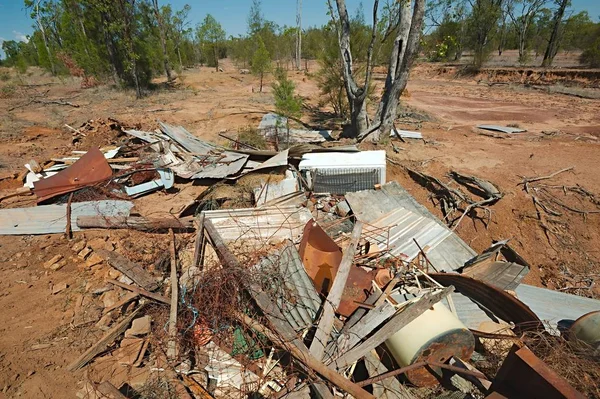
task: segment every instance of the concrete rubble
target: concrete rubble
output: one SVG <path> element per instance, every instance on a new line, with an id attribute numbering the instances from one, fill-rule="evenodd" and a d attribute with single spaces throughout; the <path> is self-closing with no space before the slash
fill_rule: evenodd
<path id="1" fill-rule="evenodd" d="M 72 325 L 101 329 L 98 340 L 66 368 L 72 372 L 85 368 L 91 372 L 78 397 L 101 397 L 115 388 L 124 397 L 140 397 L 141 390 L 157 381 L 168 385 L 178 398 L 213 398 L 252 397 L 279 398 L 308 397 L 405 398 L 422 397 L 433 390 L 461 392 L 462 397 L 584 397 L 560 373 L 535 355 L 531 336 L 576 341 L 575 332 L 558 328 L 567 320 L 585 319 L 577 324 L 577 337 L 585 337 L 588 346 L 599 345 L 585 333 L 600 308 L 600 301 L 550 291 L 521 283 L 531 266 L 510 247 L 510 240 L 493 243 L 480 255 L 397 183 L 386 181 L 386 151 L 360 151 L 343 147 L 291 147 L 281 151 L 225 148 L 201 140 L 182 127 L 161 123 L 158 131 L 124 130 L 125 144 L 113 149 L 94 149 L 65 159 L 51 170 L 30 161 L 27 185 L 40 203 L 37 207 L 0 209 L 0 234 L 22 235 L 79 232 L 69 255 L 56 254 L 41 263 L 47 273 L 80 272 L 102 277 L 100 283 L 89 286 L 76 302 Z M 212 187 L 174 218 L 154 218 L 132 213 L 132 207 L 154 191 L 173 196 L 180 181 L 192 181 Z M 118 241 L 87 235 L 99 229 L 140 230 L 140 234 L 161 233 L 167 249 L 157 260 Z M 258 177 L 248 191 L 253 206 L 225 206 L 232 198 L 215 195 L 213 187 L 235 187 L 240 178 L 254 174 Z M 328 131 L 291 131 L 292 143 L 332 140 Z M 260 127 L 266 137 L 283 142 L 278 116 L 266 115 Z M 67 186 L 54 184 L 86 173 L 85 158 L 102 172 Z M 540 386 L 535 396 L 525 388 L 524 377 L 510 368 L 528 366 L 527 378 Z M 58 282 L 50 290 L 55 296 L 75 288 Z M 400 131 L 394 134 L 407 138 L 422 138 L 421 133 Z M 559 295 L 564 306 L 542 305 Z M 105 199 L 84 200 L 91 191 L 103 194 Z M 487 367 L 500 357 L 497 369 Z"/>

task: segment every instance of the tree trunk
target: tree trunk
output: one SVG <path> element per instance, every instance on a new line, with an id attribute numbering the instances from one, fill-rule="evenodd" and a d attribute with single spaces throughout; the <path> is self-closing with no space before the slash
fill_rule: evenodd
<path id="1" fill-rule="evenodd" d="M 213 51 L 215 60 L 215 64 L 216 72 L 219 72 L 219 63 L 217 47 L 216 43 L 214 44 L 213 45 Z"/>
<path id="2" fill-rule="evenodd" d="M 104 38 L 105 45 L 109 56 L 111 71 L 113 79 L 115 84 L 121 84 L 120 77 L 118 71 L 118 67 L 116 57 L 113 45 L 111 40 L 109 34 L 107 27 L 109 23 L 108 21 L 108 17 L 105 13 L 101 13 L 102 25 L 102 31 Z"/>
<path id="3" fill-rule="evenodd" d="M 39 10 L 39 6 L 40 0 L 36 1 L 36 22 L 41 33 L 46 51 L 48 55 L 49 63 L 50 61 L 51 71 L 52 75 L 56 75 L 56 71 L 52 55 L 50 48 L 48 44 L 46 33 L 40 18 Z"/>
<path id="4" fill-rule="evenodd" d="M 367 52 L 367 58 L 364 84 L 360 86 L 356 83 L 354 76 L 352 56 L 350 45 L 350 21 L 344 0 L 336 0 L 339 18 L 338 39 L 343 71 L 343 75 L 348 101 L 350 108 L 352 135 L 357 138 L 366 132 L 369 126 L 366 108 L 366 102 L 372 69 L 372 52 L 376 37 L 377 20 L 378 0 L 374 0 L 373 13 L 373 23 L 371 35 L 371 40 Z M 328 3 L 333 16 L 333 9 L 329 0 Z"/>
<path id="5" fill-rule="evenodd" d="M 301 20 L 302 4 L 302 0 L 297 0 L 297 26 L 296 49 L 296 69 L 299 70 L 301 69 L 301 55 L 302 35 Z"/>
<path id="6" fill-rule="evenodd" d="M 262 71 L 260 74 L 260 85 L 259 92 L 262 93 L 263 85 L 263 78 L 264 74 Z"/>
<path id="7" fill-rule="evenodd" d="M 559 33 L 561 26 L 563 17 L 567 6 L 570 0 L 562 0 L 557 11 L 554 18 L 554 24 L 550 39 L 542 62 L 542 67 L 550 67 L 552 64 L 558 50 L 559 40 Z"/>
<path id="8" fill-rule="evenodd" d="M 178 44 L 177 49 L 178 57 L 180 65 L 180 69 L 183 71 L 182 57 L 181 56 L 180 47 Z"/>
<path id="9" fill-rule="evenodd" d="M 415 0 L 413 9 L 410 2 L 403 2 L 400 17 L 399 31 L 395 41 L 395 45 L 390 60 L 390 66 L 386 80 L 386 83 L 378 111 L 374 120 L 374 126 L 379 125 L 378 132 L 375 137 L 379 134 L 385 137 L 389 136 L 396 116 L 400 97 L 405 88 L 408 81 L 410 69 L 414 60 L 419 44 L 422 22 L 423 21 L 425 0 Z M 364 139 L 369 133 L 359 136 L 359 141 Z"/>
<path id="10" fill-rule="evenodd" d="M 166 34 L 162 17 L 158 4 L 158 0 L 153 0 L 154 9 L 159 29 L 159 33 L 163 55 L 163 61 L 165 72 L 167 77 L 167 81 L 172 81 L 173 79 L 171 74 L 171 70 L 169 64 L 167 48 L 166 39 Z"/>

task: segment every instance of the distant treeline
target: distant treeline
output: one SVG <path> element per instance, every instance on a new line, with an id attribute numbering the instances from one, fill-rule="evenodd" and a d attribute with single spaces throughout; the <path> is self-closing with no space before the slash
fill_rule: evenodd
<path id="1" fill-rule="evenodd" d="M 29 66 L 40 66 L 55 74 L 72 74 L 104 81 L 111 80 L 124 87 L 135 87 L 139 96 L 148 87 L 153 76 L 164 74 L 171 80 L 173 70 L 180 71 L 184 68 L 202 64 L 218 68 L 219 59 L 230 57 L 241 68 L 250 68 L 256 51 L 263 43 L 270 59 L 279 67 L 287 69 L 295 64 L 298 28 L 278 25 L 264 18 L 259 0 L 253 0 L 247 19 L 247 35 L 228 36 L 218 21 L 210 15 L 193 28 L 189 19 L 191 7 L 187 4 L 179 11 L 166 4 L 160 5 L 157 0 L 24 0 L 25 7 L 30 11 L 35 30 L 28 42 L 4 41 L 2 45 L 5 55 L 2 65 L 12 66 L 23 72 Z M 421 54 L 434 61 L 458 60 L 467 49 L 474 54 L 473 62 L 479 67 L 493 50 L 501 53 L 505 49 L 519 49 L 521 63 L 526 63 L 532 52 L 544 55 L 544 64 L 549 67 L 558 50 L 583 50 L 582 63 L 600 67 L 600 24 L 594 22 L 586 12 L 571 13 L 569 0 L 430 0 L 426 11 L 427 28 L 421 40 Z M 323 26 L 302 29 L 302 60 L 319 59 L 324 69 L 341 68 L 337 34 L 332 22 Z M 358 66 L 365 55 L 373 31 L 371 24 L 366 22 L 364 9 L 360 6 L 351 16 L 353 57 Z M 388 63 L 394 36 L 384 9 L 375 31 L 377 38 L 373 55 L 375 64 Z M 339 71 L 321 83 L 336 85 L 341 75 Z"/>

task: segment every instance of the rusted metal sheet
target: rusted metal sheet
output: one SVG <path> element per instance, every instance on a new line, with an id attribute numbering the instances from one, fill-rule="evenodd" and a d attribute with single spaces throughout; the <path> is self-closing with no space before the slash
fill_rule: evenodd
<path id="1" fill-rule="evenodd" d="M 519 300 L 511 295 L 499 289 L 481 281 L 463 275 L 448 273 L 431 273 L 430 276 L 444 286 L 448 286 L 453 285 L 457 291 L 486 308 L 498 317 L 507 322 L 513 322 L 520 331 L 544 329 L 543 325 L 539 318 L 529 307 Z"/>
<path id="2" fill-rule="evenodd" d="M 311 220 L 305 226 L 299 252 L 305 267 L 314 284 L 317 291 L 325 295 L 329 292 L 342 259 L 342 251 L 338 246 L 315 221 Z M 349 316 L 358 308 L 358 304 L 364 302 L 371 287 L 372 281 L 376 275 L 376 270 L 368 272 L 361 268 L 353 266 L 348 277 L 337 312 L 342 315 Z"/>
<path id="3" fill-rule="evenodd" d="M 496 392 L 509 398 L 548 399 L 584 399 L 585 396 L 572 387 L 567 381 L 560 376 L 526 347 L 519 347 L 514 345 L 505 359 L 490 388 L 490 392 Z"/>
<path id="4" fill-rule="evenodd" d="M 497 261 L 494 262 L 489 259 L 466 268 L 461 275 L 469 276 L 487 283 L 503 290 L 514 290 L 529 271 L 528 267 L 513 262 Z"/>
<path id="5" fill-rule="evenodd" d="M 106 180 L 112 176 L 112 170 L 102 152 L 97 148 L 92 148 L 78 160 L 69 167 L 65 169 L 53 176 L 34 182 L 34 192 L 38 198 L 39 203 L 59 195 L 75 191 L 81 188 L 93 185 Z"/>

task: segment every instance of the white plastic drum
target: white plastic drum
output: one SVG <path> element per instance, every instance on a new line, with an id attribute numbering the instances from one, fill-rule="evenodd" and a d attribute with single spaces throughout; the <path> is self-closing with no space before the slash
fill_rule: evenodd
<path id="1" fill-rule="evenodd" d="M 445 363 L 450 357 L 454 356 L 464 359 L 469 359 L 473 352 L 475 343 L 473 335 L 460 320 L 453 315 L 443 303 L 438 303 L 396 333 L 385 342 L 389 350 L 400 367 L 407 366 L 416 362 L 429 360 L 441 363 Z M 418 386 L 430 386 L 438 383 L 438 379 L 429 371 L 432 370 L 441 376 L 441 370 L 431 367 L 427 368 L 423 367 L 405 373 L 409 381 Z"/>

